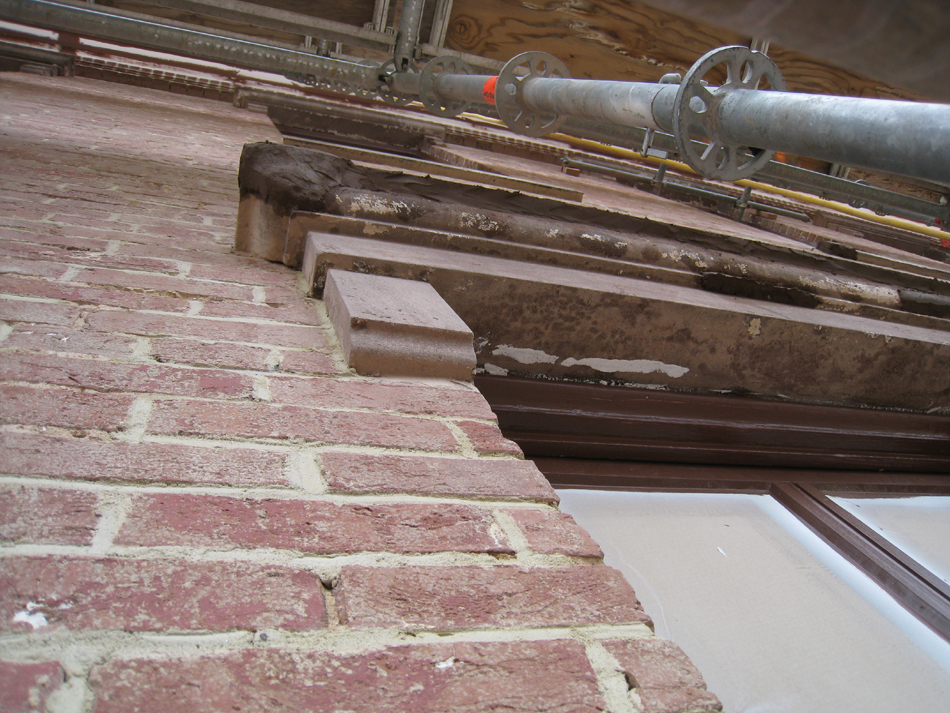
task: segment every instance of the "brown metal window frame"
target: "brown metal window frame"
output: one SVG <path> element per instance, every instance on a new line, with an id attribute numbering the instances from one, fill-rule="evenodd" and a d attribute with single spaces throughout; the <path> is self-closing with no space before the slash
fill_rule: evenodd
<path id="1" fill-rule="evenodd" d="M 745 492 L 771 495 L 846 559 L 854 564 L 938 635 L 950 642 L 950 586 L 828 497 L 826 493 L 857 496 L 927 494 L 950 495 L 950 417 L 875 409 L 789 403 L 731 396 L 684 394 L 646 389 L 482 375 L 474 380 L 497 414 L 503 434 L 516 442 L 556 488 L 606 489 L 677 492 Z"/>

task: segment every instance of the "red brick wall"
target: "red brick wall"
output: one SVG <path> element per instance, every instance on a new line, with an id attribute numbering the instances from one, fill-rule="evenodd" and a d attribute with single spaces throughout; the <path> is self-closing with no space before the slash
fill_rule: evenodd
<path id="1" fill-rule="evenodd" d="M 635 596 L 618 572 L 603 565 L 596 544 L 556 507 L 556 495 L 535 468 L 499 432 L 486 402 L 469 384 L 366 379 L 347 372 L 321 302 L 305 299 L 290 269 L 231 254 L 237 198 L 236 167 L 243 142 L 281 139 L 264 117 L 222 104 L 89 80 L 0 75 L 0 707 L 3 711 L 444 710 L 576 711 L 705 710 L 718 706 L 680 650 L 653 637 Z"/>

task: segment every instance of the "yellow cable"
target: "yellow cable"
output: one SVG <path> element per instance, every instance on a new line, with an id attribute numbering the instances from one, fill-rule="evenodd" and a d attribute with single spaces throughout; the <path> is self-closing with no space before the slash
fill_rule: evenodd
<path id="1" fill-rule="evenodd" d="M 877 223 L 922 234 L 939 239 L 944 246 L 950 247 L 950 234 L 937 228 L 892 216 L 880 216 L 868 210 L 855 208 L 846 204 L 821 198 L 805 193 L 785 189 L 751 180 L 734 181 L 736 185 L 774 194 L 833 210 Z M 562 134 L 549 134 L 549 138 L 559 140 L 576 147 L 597 151 L 620 158 L 643 160 L 655 164 L 664 164 L 682 171 L 697 174 L 692 168 L 681 162 L 644 156 L 635 151 Z"/>

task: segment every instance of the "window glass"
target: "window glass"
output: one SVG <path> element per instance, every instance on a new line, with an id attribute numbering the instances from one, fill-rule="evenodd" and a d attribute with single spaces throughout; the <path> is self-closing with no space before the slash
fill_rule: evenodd
<path id="1" fill-rule="evenodd" d="M 677 642 L 694 661 L 729 713 L 801 712 L 822 711 L 866 713 L 902 711 L 948 710 L 950 698 L 950 646 L 919 622 L 770 497 L 757 495 L 645 493 L 561 490 L 561 507 L 591 533 L 605 551 L 607 563 L 619 569 L 634 587 L 659 634 Z"/>
<path id="2" fill-rule="evenodd" d="M 918 496 L 897 498 L 853 498 L 831 497 L 839 504 L 943 580 L 950 583 L 950 498 L 937 496 Z"/>

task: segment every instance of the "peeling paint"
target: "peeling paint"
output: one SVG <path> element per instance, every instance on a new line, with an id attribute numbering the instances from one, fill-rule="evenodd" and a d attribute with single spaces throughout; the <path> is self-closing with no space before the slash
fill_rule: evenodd
<path id="1" fill-rule="evenodd" d="M 407 212 L 410 208 L 405 202 L 397 201 L 386 201 L 370 195 L 361 194 L 353 198 L 352 203 L 353 207 L 358 210 L 362 210 L 372 214 L 384 216 L 398 215 L 401 212 Z"/>
<path id="2" fill-rule="evenodd" d="M 484 364 L 484 371 L 491 375 L 501 376 L 505 376 L 508 374 L 508 370 L 504 368 L 488 363 Z"/>
<path id="3" fill-rule="evenodd" d="M 45 615 L 41 612 L 34 611 L 42 606 L 31 601 L 26 605 L 26 609 L 15 614 L 12 620 L 15 623 L 26 623 L 30 625 L 34 631 L 48 625 L 48 621 Z"/>
<path id="4" fill-rule="evenodd" d="M 541 350 L 526 348 L 519 348 L 508 345 L 498 345 L 491 353 L 496 356 L 506 356 L 522 364 L 533 364 L 544 363 L 553 364 L 557 362 L 558 357 L 547 353 Z"/>
<path id="5" fill-rule="evenodd" d="M 761 333 L 761 318 L 754 318 L 750 320 L 750 324 L 748 328 L 748 332 L 753 338 L 759 336 Z"/>
<path id="6" fill-rule="evenodd" d="M 561 366 L 570 367 L 575 365 L 588 367 L 606 373 L 640 373 L 645 374 L 658 372 L 674 378 L 678 378 L 683 376 L 691 370 L 682 366 L 668 364 L 653 360 L 624 360 L 591 358 L 579 359 L 569 358 L 562 361 Z"/>

